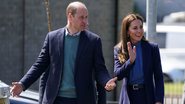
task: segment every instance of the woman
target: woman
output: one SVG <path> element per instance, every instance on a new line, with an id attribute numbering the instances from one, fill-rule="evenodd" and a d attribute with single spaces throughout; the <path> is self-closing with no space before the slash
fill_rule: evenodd
<path id="1" fill-rule="evenodd" d="M 163 104 L 164 94 L 164 86 L 162 70 L 160 57 L 158 45 L 156 43 L 152 43 L 146 40 L 144 36 L 143 23 L 143 19 L 140 15 L 136 14 L 128 14 L 122 21 L 121 33 L 120 34 L 121 41 L 115 46 L 114 51 L 114 72 L 116 77 L 117 75 L 118 80 L 123 80 L 122 90 L 121 91 L 120 100 L 119 104 Z"/>

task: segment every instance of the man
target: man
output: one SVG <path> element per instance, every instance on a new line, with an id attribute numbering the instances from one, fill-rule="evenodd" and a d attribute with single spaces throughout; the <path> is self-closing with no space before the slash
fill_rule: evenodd
<path id="1" fill-rule="evenodd" d="M 94 79 L 102 86 L 109 91 L 113 89 L 116 85 L 115 82 L 117 78 L 110 79 L 110 77 L 106 68 L 103 57 L 102 50 L 101 40 L 99 36 L 87 30 L 86 29 L 88 25 L 88 11 L 86 7 L 83 3 L 79 2 L 73 2 L 68 5 L 66 11 L 67 19 L 67 23 L 66 27 L 53 31 L 48 33 L 44 42 L 44 44 L 39 56 L 34 64 L 19 82 L 12 82 L 13 86 L 11 90 L 12 96 L 18 96 L 22 91 L 27 89 L 30 85 L 40 77 L 42 73 L 46 71 L 49 66 L 49 74 L 46 83 L 43 97 L 42 104 L 96 104 L 96 93 L 95 88 Z"/>

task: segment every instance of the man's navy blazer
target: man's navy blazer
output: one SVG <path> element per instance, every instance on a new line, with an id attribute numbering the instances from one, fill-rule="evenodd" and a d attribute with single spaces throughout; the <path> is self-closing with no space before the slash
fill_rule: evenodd
<path id="1" fill-rule="evenodd" d="M 95 73 L 95 77 L 97 81 L 101 86 L 105 86 L 107 82 L 110 78 L 108 71 L 106 68 L 103 56 L 101 40 L 99 36 L 87 30 L 85 30 L 80 32 L 80 37 L 75 64 L 75 69 L 74 76 L 77 98 L 77 103 L 80 104 L 96 104 L 96 93 L 95 89 L 93 73 Z M 67 28 L 62 28 L 48 33 L 45 39 L 44 44 L 40 53 L 36 61 L 29 70 L 20 81 L 23 85 L 25 90 L 41 76 L 41 74 L 47 70 L 48 66 L 50 66 L 48 79 L 47 80 L 44 93 L 42 104 L 52 104 L 57 96 L 62 78 L 64 59 L 64 43 L 65 29 Z"/>
<path id="2" fill-rule="evenodd" d="M 46 72 L 44 72 L 40 78 L 39 85 L 39 104 L 42 104 L 43 96 L 44 96 L 44 92 L 46 84 L 47 79 L 49 74 L 49 68 L 47 68 Z M 105 88 L 98 83 L 96 83 L 96 87 L 97 93 L 96 91 L 97 95 L 97 102 L 96 100 L 97 104 L 107 104 L 106 101 L 106 92 Z"/>

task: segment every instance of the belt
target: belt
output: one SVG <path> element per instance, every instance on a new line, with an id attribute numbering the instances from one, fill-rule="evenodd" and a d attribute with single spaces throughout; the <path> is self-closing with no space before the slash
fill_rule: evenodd
<path id="1" fill-rule="evenodd" d="M 135 90 L 143 89 L 144 88 L 144 84 L 134 84 L 132 85 L 128 85 L 130 89 Z"/>

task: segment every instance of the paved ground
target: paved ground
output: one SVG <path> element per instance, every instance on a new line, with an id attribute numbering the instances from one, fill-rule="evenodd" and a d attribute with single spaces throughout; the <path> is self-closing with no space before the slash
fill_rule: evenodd
<path id="1" fill-rule="evenodd" d="M 166 97 L 164 100 L 164 104 L 184 104 L 182 102 L 182 98 L 178 97 Z M 116 101 L 108 101 L 107 104 L 118 104 L 118 102 Z"/>

